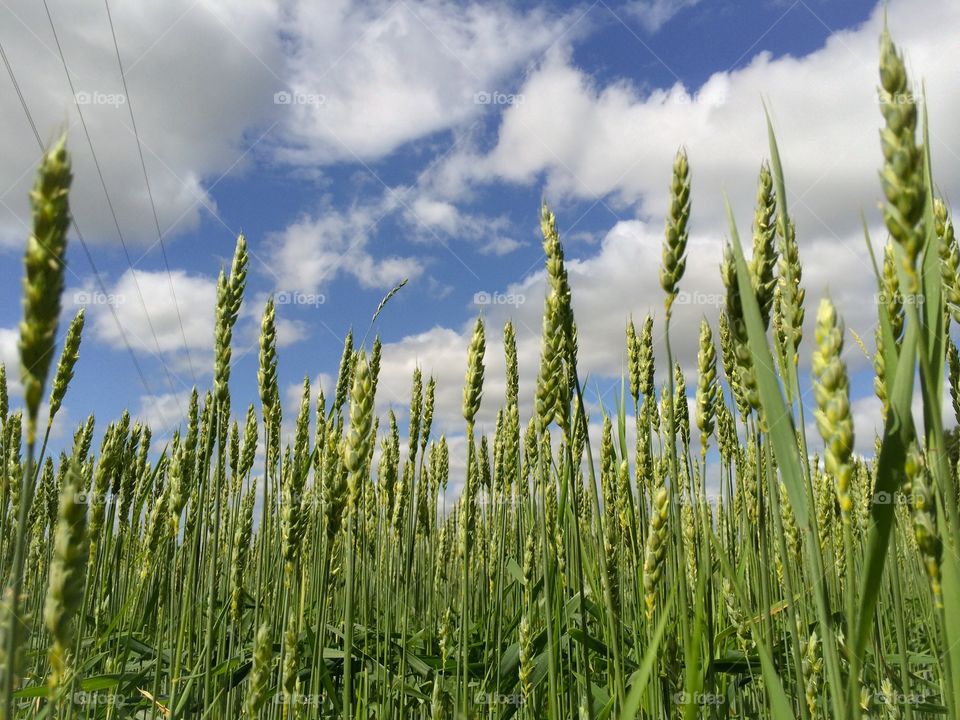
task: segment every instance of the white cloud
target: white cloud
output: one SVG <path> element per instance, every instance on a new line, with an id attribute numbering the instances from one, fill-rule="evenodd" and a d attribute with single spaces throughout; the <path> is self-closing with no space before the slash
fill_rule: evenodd
<path id="1" fill-rule="evenodd" d="M 19 364 L 19 359 L 18 343 L 19 339 L 19 329 L 15 328 L 0 328 L 0 361 L 9 367 Z"/>
<path id="2" fill-rule="evenodd" d="M 412 257 L 373 255 L 369 246 L 379 214 L 375 208 L 352 208 L 343 212 L 328 210 L 316 216 L 304 216 L 268 239 L 268 271 L 272 274 L 276 289 L 287 292 L 317 293 L 341 274 L 351 275 L 365 288 L 390 288 L 405 278 L 417 278 L 423 269 L 419 260 Z"/>
<path id="3" fill-rule="evenodd" d="M 676 148 L 684 143 L 690 154 L 693 178 L 693 210 L 687 270 L 681 286 L 691 302 L 675 305 L 672 333 L 673 351 L 693 386 L 698 322 L 706 314 L 714 328 L 723 293 L 718 270 L 727 229 L 722 191 L 729 193 L 746 246 L 749 240 L 757 168 L 768 152 L 761 98 L 767 97 L 773 112 L 787 176 L 791 210 L 797 221 L 807 296 L 806 343 L 801 351 L 802 372 L 808 373 L 809 340 L 819 298 L 829 293 L 848 325 L 872 348 L 875 307 L 871 265 L 860 228 L 859 209 L 868 211 L 876 242 L 885 235 L 873 208 L 880 195 L 876 172 L 881 161 L 876 132 L 880 122 L 875 95 L 877 46 L 881 17 L 879 9 L 864 27 L 833 34 L 823 48 L 804 58 L 758 56 L 744 69 L 714 75 L 695 94 L 680 86 L 643 95 L 625 82 L 599 87 L 559 49 L 521 87 L 525 101 L 506 110 L 495 147 L 487 154 L 466 150 L 452 153 L 427 180 L 425 193 L 451 223 L 453 203 L 479 184 L 498 181 L 533 184 L 543 178 L 556 205 L 562 209 L 565 198 L 600 198 L 620 206 L 637 204 L 640 215 L 654 220 L 619 221 L 606 235 L 597 249 L 567 263 L 579 327 L 581 375 L 593 377 L 618 377 L 624 364 L 624 324 L 631 313 L 638 322 L 649 311 L 656 317 L 656 337 L 662 335 L 662 294 L 657 277 L 670 167 Z M 927 81 L 935 157 L 947 154 L 942 130 L 959 110 L 946 57 L 958 49 L 941 16 L 959 11 L 942 3 L 925 4 L 922 12 L 901 2 L 889 6 L 890 23 L 917 80 Z M 385 386 L 405 402 L 413 365 L 419 360 L 440 376 L 438 416 L 451 427 L 459 425 L 460 390 L 471 324 L 457 330 L 438 328 L 385 347 Z M 518 306 L 488 306 L 488 388 L 481 416 L 488 424 L 503 391 L 502 348 L 497 339 L 503 321 L 512 316 L 518 331 L 523 392 L 527 401 L 536 372 L 544 280 L 542 271 L 524 277 L 504 290 L 527 300 Z M 938 185 L 948 196 L 960 186 L 957 169 L 936 163 Z M 869 365 L 851 338 L 845 355 L 852 372 Z M 665 370 L 665 351 L 659 339 L 656 351 L 660 371 Z M 797 93 L 796 88 L 818 87 L 818 93 Z"/>
<path id="4" fill-rule="evenodd" d="M 283 396 L 282 405 L 284 410 L 282 420 L 282 427 L 281 432 L 285 443 L 293 443 L 297 419 L 303 394 L 303 378 L 298 382 L 290 383 L 283 388 Z M 311 434 L 314 432 L 318 393 L 322 390 L 328 407 L 332 403 L 334 390 L 335 378 L 327 373 L 320 373 L 309 380 L 310 384 L 309 396 L 310 400 L 310 409 L 308 419 Z M 259 411 L 259 402 L 257 406 Z"/>
<path id="5" fill-rule="evenodd" d="M 511 73 L 544 50 L 561 33 L 566 21 L 539 9 L 519 11 L 503 3 L 456 3 L 445 0 L 389 3 L 381 0 L 365 3 L 335 0 L 323 3 L 295 2 L 284 26 L 291 34 L 292 55 L 288 58 L 290 91 L 303 97 L 322 96 L 322 102 L 291 104 L 284 123 L 285 144 L 279 155 L 285 160 L 308 165 L 336 160 L 371 160 L 387 154 L 403 144 L 474 119 L 490 107 L 475 99 L 478 93 L 507 92 Z"/>
<path id="6" fill-rule="evenodd" d="M 160 394 L 149 396 L 141 396 L 139 406 L 132 414 L 135 419 L 149 426 L 155 434 L 164 434 L 158 436 L 158 447 L 160 438 L 183 426 L 186 420 L 191 395 L 191 391 L 180 391 L 180 392 Z"/>
<path id="7" fill-rule="evenodd" d="M 580 376 L 591 381 L 586 389 L 593 397 L 598 391 L 605 405 L 612 408 L 619 386 L 601 381 L 605 378 L 619 378 L 625 364 L 625 324 L 631 315 L 638 326 L 649 312 L 654 316 L 655 354 L 658 372 L 664 373 L 667 365 L 663 333 L 663 294 L 658 281 L 662 235 L 659 225 L 653 227 L 642 221 L 624 221 L 613 226 L 594 253 L 578 259 L 568 257 L 567 266 L 578 330 Z M 458 329 L 439 327 L 385 345 L 378 396 L 382 411 L 388 404 L 402 410 L 408 403 L 413 368 L 419 365 L 426 376 L 433 374 L 437 379 L 437 426 L 449 431 L 461 427 L 462 386 L 468 345 L 473 328 L 473 320 Z M 515 299 L 514 304 L 493 304 L 473 308 L 485 315 L 487 344 L 484 398 L 479 423 L 491 428 L 505 389 L 505 368 L 501 335 L 504 322 L 512 320 L 517 334 L 523 413 L 528 418 L 539 364 L 541 319 L 546 288 L 544 271 L 538 270 L 505 288 L 501 295 Z M 723 246 L 717 237 L 697 235 L 689 240 L 686 272 L 680 285 L 681 297 L 674 306 L 671 333 L 673 358 L 683 366 L 691 396 L 696 382 L 697 331 L 702 316 L 709 320 L 718 344 L 717 323 L 724 292 L 719 272 Z M 874 311 L 872 279 L 861 266 L 864 257 L 846 253 L 829 256 L 832 238 L 813 240 L 804 255 L 804 285 L 807 290 L 805 338 L 812 338 L 818 299 L 829 291 L 849 326 L 872 347 Z M 850 338 L 845 359 L 853 372 L 868 363 Z M 801 372 L 808 372 L 810 340 L 801 348 Z"/>
<path id="8" fill-rule="evenodd" d="M 597 199 L 638 215 L 575 247 L 584 230 L 562 227 L 579 328 L 581 375 L 593 379 L 619 376 L 624 362 L 624 323 L 652 312 L 662 333 L 662 295 L 657 277 L 670 166 L 676 147 L 687 146 L 693 173 L 693 212 L 688 266 L 681 288 L 692 301 L 675 305 L 672 345 L 693 389 L 697 323 L 704 314 L 715 324 L 722 291 L 718 270 L 726 224 L 722 197 L 726 189 L 747 240 L 757 169 L 768 148 L 760 97 L 767 97 L 777 127 L 804 264 L 809 339 L 818 296 L 829 290 L 849 325 L 870 344 L 874 310 L 868 258 L 858 231 L 860 207 L 875 221 L 880 157 L 875 89 L 880 9 L 863 27 L 836 33 L 816 52 L 801 58 L 759 55 L 742 69 L 714 74 L 700 89 L 674 87 L 647 92 L 624 80 L 602 86 L 575 64 L 567 47 L 553 48 L 517 89 L 515 73 L 543 53 L 567 22 L 538 10 L 524 13 L 499 4 L 407 3 L 293 2 L 282 17 L 276 5 L 252 0 L 234 5 L 207 0 L 192 6 L 179 1 L 155 7 L 118 2 L 115 16 L 163 229 L 182 215 L 184 228 L 198 221 L 195 195 L 208 200 L 204 183 L 230 167 L 257 129 L 279 119 L 281 133 L 263 142 L 282 161 L 304 166 L 380 159 L 406 144 L 444 130 L 472 140 L 469 125 L 483 113 L 503 110 L 495 144 L 487 152 L 466 141 L 410 188 L 389 191 L 377 203 L 308 213 L 267 239 L 264 255 L 277 292 L 323 293 L 334 277 L 349 276 L 365 288 L 384 289 L 425 272 L 421 258 L 390 254 L 375 241 L 374 226 L 383 213 L 397 212 L 421 242 L 463 237 L 483 252 L 501 255 L 518 247 L 507 220 L 470 211 L 463 202 L 485 183 L 540 185 L 561 212 L 566 200 Z M 960 96 L 952 92 L 958 48 L 952 31 L 960 12 L 944 0 L 914 6 L 895 0 L 887 8 L 896 40 L 905 48 L 914 79 L 924 78 L 929 95 L 937 185 L 948 195 L 960 188 L 960 172 L 936 158 L 951 157 L 947 128 L 960 110 Z M 438 327 L 385 345 L 378 408 L 406 408 L 414 366 L 438 377 L 437 431 L 463 429 L 459 406 L 472 321 L 455 328 Z M 5 27 L 20 28 L 7 48 L 44 135 L 74 114 L 41 8 L 19 0 L 0 11 Z M 539 270 L 504 288 L 524 303 L 487 306 L 487 369 L 480 424 L 490 430 L 504 391 L 502 324 L 511 317 L 518 331 L 523 412 L 528 418 L 537 367 L 544 278 Z M 130 239 L 150 240 L 153 224 L 123 107 L 89 107 L 88 121 L 98 147 L 112 137 L 117 151 L 100 155 L 121 222 Z M 108 30 L 100 7 L 62 12 L 61 37 L 80 90 L 119 91 Z M 195 366 L 208 372 L 215 304 L 214 280 L 177 271 L 172 276 Z M 17 103 L 4 102 L 0 118 L 13 132 L 0 136 L 0 188 L 14 186 L 4 202 L 25 219 L 25 197 L 36 156 Z M 164 359 L 182 368 L 183 337 L 165 272 L 137 272 Z M 74 210 L 92 239 L 112 237 L 112 226 L 78 127 L 70 135 L 78 166 Z M 156 349 L 130 270 L 109 288 L 133 348 L 151 355 Z M 180 421 L 188 394 L 142 398 L 140 412 L 161 427 Z M 690 0 L 652 0 L 634 3 L 637 15 L 653 33 Z M 123 344 L 108 305 L 93 304 L 89 319 L 95 337 L 116 348 Z M 475 93 L 519 91 L 524 101 L 499 109 L 476 103 Z M 878 410 L 868 396 L 855 402 L 859 438 L 867 437 Z M 16 377 L 16 329 L 0 329 L 0 357 Z M 323 104 L 274 105 L 272 94 L 288 88 L 304 96 L 323 94 Z M 286 318 L 280 308 L 280 344 L 294 343 L 306 335 L 306 324 Z M 255 343 L 261 302 L 245 313 L 238 336 Z M 21 242 L 24 230 L 9 214 L 0 216 L 0 236 Z M 851 342 L 846 355 L 853 368 L 866 362 Z M 429 278 L 432 293 L 451 292 L 441 279 Z M 295 409 L 300 384 L 284 393 Z M 657 362 L 665 370 L 665 350 L 658 339 Z"/>
<path id="9" fill-rule="evenodd" d="M 466 368 L 466 354 L 469 335 L 447 328 L 437 327 L 423 333 L 409 336 L 398 342 L 384 344 L 377 392 L 378 412 L 384 413 L 391 407 L 399 414 L 405 412 L 409 403 L 414 369 L 419 365 L 425 378 L 433 375 L 437 380 L 435 417 L 439 427 L 450 428 L 456 427 L 459 418 L 461 423 L 462 384 Z M 491 358 L 491 344 L 492 331 L 488 334 L 487 359 Z M 485 383 L 485 396 L 493 392 L 492 386 Z"/>
<path id="10" fill-rule="evenodd" d="M 460 213 L 453 204 L 421 197 L 414 202 L 411 208 L 411 215 L 417 220 L 430 227 L 434 227 L 448 234 L 456 233 L 460 220 Z"/>
<path id="11" fill-rule="evenodd" d="M 280 348 L 295 344 L 308 337 L 309 333 L 308 324 L 304 322 L 285 318 L 278 318 L 276 324 L 277 346 Z"/>
<path id="12" fill-rule="evenodd" d="M 666 207 L 671 164 L 677 148 L 686 147 L 691 161 L 693 191 L 691 229 L 722 234 L 726 227 L 723 193 L 727 193 L 744 226 L 751 215 L 758 167 L 769 154 L 762 100 L 766 101 L 773 117 L 785 168 L 790 203 L 802 244 L 812 236 L 835 236 L 837 246 L 849 236 L 855 237 L 861 208 L 873 217 L 882 194 L 876 173 L 882 161 L 877 133 L 881 120 L 876 96 L 878 44 L 884 10 L 880 6 L 863 26 L 832 34 L 821 48 L 802 58 L 761 53 L 740 70 L 715 73 L 699 88 L 674 87 L 647 92 L 625 80 L 602 85 L 574 64 L 569 49 L 555 47 L 519 90 L 525 102 L 505 108 L 494 147 L 487 152 L 470 147 L 460 148 L 445 159 L 432 175 L 431 187 L 448 200 L 467 195 L 478 185 L 500 181 L 530 185 L 545 182 L 547 196 L 557 204 L 568 198 L 602 199 L 613 206 L 637 206 L 643 215 L 660 218 Z M 953 69 L 960 58 L 952 29 L 960 19 L 960 7 L 945 0 L 917 4 L 891 1 L 887 10 L 896 42 L 904 49 L 914 82 L 924 81 L 929 99 L 934 170 L 939 189 L 949 196 L 960 190 L 960 173 L 956 165 L 936 160 L 954 156 L 949 129 L 960 110 Z"/>
<path id="13" fill-rule="evenodd" d="M 541 53 L 573 20 L 538 9 L 519 11 L 502 4 L 462 4 L 440 0 L 421 3 L 337 0 L 320 5 L 299 1 L 282 4 L 259 0 L 226 3 L 221 0 L 175 1 L 159 5 L 117 2 L 112 10 L 131 98 L 124 96 L 107 19 L 101 6 L 52 7 L 58 34 L 121 230 L 129 244 L 154 242 L 156 233 L 128 110 L 133 106 L 162 232 L 172 234 L 196 227 L 202 214 L 218 210 L 208 190 L 225 174 L 241 172 L 264 155 L 311 169 L 337 161 L 375 161 L 402 145 L 501 109 L 475 101 L 478 93 L 508 90 L 518 69 Z M 71 199 L 75 217 L 92 242 L 117 242 L 117 234 L 43 8 L 26 0 L 15 0 L 0 9 L 3 26 L 12 29 L 5 48 L 44 142 L 68 129 L 76 177 Z M 0 140 L 0 153 L 6 159 L 0 173 L 0 245 L 20 246 L 29 220 L 27 197 L 38 153 L 22 110 L 12 93 L 0 107 L 0 120 L 8 130 Z M 289 104 L 277 104 L 277 92 L 296 98 Z"/>
<path id="14" fill-rule="evenodd" d="M 310 395 L 314 410 L 317 394 L 322 390 L 328 403 L 332 401 L 332 394 L 334 388 L 335 378 L 327 373 L 319 373 L 310 380 Z M 299 407 L 303 390 L 303 385 L 302 381 L 287 385 L 284 391 L 284 406 L 287 410 L 287 415 L 294 418 Z"/>
<path id="15" fill-rule="evenodd" d="M 265 0 L 245 0 L 240 4 L 211 0 L 176 0 L 166 3 L 117 2 L 110 5 L 131 98 L 125 98 L 108 22 L 102 5 L 50 4 L 57 32 L 76 90 L 83 104 L 83 112 L 124 237 L 133 244 L 156 241 L 156 232 L 128 110 L 133 107 L 161 230 L 175 232 L 196 226 L 205 206 L 215 210 L 207 185 L 226 171 L 245 167 L 241 156 L 268 124 L 276 80 L 270 67 L 282 68 L 281 40 L 276 33 L 279 6 Z M 91 242 L 118 240 L 42 3 L 15 0 L 0 7 L 0 23 L 6 30 L 5 49 L 44 142 L 67 129 L 76 172 L 70 201 L 77 220 Z M 0 245 L 21 245 L 28 216 L 27 194 L 39 152 L 17 98 L 11 90 L 0 105 L 0 154 L 5 158 L 0 173 Z"/>
<path id="16" fill-rule="evenodd" d="M 248 291 L 241 307 L 240 316 L 234 334 L 234 361 L 240 353 L 257 352 L 259 347 L 260 329 L 265 306 L 269 293 L 252 293 Z M 311 326 L 309 322 L 284 317 L 287 310 L 283 305 L 276 308 L 275 322 L 277 347 L 281 348 L 293 345 L 311 336 Z M 311 307 L 321 307 L 320 297 L 310 298 L 318 303 Z M 292 296 L 281 296 L 290 300 Z M 274 299 L 276 304 L 277 298 L 275 294 Z"/>
<path id="17" fill-rule="evenodd" d="M 505 216 L 487 216 L 477 213 L 463 212 L 451 202 L 435 199 L 422 191 L 411 204 L 397 202 L 398 193 L 394 191 L 388 204 L 404 208 L 403 219 L 414 231 L 413 239 L 427 243 L 469 241 L 480 254 L 500 256 L 506 255 L 522 247 L 523 243 L 510 236 L 513 231 L 510 220 Z M 417 188 L 403 188 L 404 192 L 414 192 Z"/>
<path id="18" fill-rule="evenodd" d="M 91 282 L 83 289 L 67 290 L 66 300 L 87 308 L 88 322 L 92 321 L 93 336 L 115 349 L 123 349 L 125 339 L 135 351 L 155 357 L 159 349 L 162 358 L 173 372 L 186 371 L 191 364 L 195 372 L 206 373 L 211 369 L 216 299 L 216 287 L 214 278 L 189 274 L 181 270 L 173 270 L 169 276 L 164 272 L 128 271 L 122 274 L 104 296 Z M 190 350 L 189 363 L 185 347 Z"/>
<path id="19" fill-rule="evenodd" d="M 20 364 L 18 343 L 20 335 L 19 328 L 0 328 L 0 364 L 5 366 L 8 400 L 12 411 L 18 407 L 18 399 L 22 397 L 23 388 L 20 379 Z M 50 433 L 51 439 L 55 441 L 64 437 L 73 430 L 74 422 L 69 406 L 64 403 L 58 412 Z M 39 411 L 41 427 L 45 428 L 45 423 L 49 413 L 49 405 L 45 396 Z M 69 392 L 65 400 L 69 401 Z"/>
<path id="20" fill-rule="evenodd" d="M 501 236 L 497 235 L 489 239 L 480 249 L 481 254 L 500 256 L 506 255 L 513 252 L 523 246 L 523 243 L 510 237 Z"/>
<path id="21" fill-rule="evenodd" d="M 876 436 L 883 433 L 882 405 L 876 394 L 871 393 L 850 402 L 854 428 L 854 448 L 856 452 L 869 457 L 873 457 Z M 922 437 L 924 429 L 922 392 L 919 387 L 915 387 L 911 405 L 911 409 L 915 426 Z M 941 420 L 945 428 L 951 428 L 956 424 L 949 392 L 945 392 L 942 399 Z M 811 449 L 822 452 L 823 445 L 811 412 L 810 421 L 807 425 L 807 435 Z"/>
<path id="22" fill-rule="evenodd" d="M 701 0 L 635 0 L 627 5 L 627 12 L 637 18 L 648 33 L 655 33 L 659 30 L 676 15 L 684 9 L 697 5 Z"/>
<path id="23" fill-rule="evenodd" d="M 430 297 L 436 300 L 442 300 L 449 296 L 454 290 L 453 286 L 442 282 L 433 276 L 427 276 L 427 291 Z"/>
<path id="24" fill-rule="evenodd" d="M 20 367 L 18 343 L 19 339 L 19 328 L 0 328 L 0 361 L 6 368 L 8 390 L 11 395 L 18 395 L 22 393 L 22 387 L 20 383 Z"/>

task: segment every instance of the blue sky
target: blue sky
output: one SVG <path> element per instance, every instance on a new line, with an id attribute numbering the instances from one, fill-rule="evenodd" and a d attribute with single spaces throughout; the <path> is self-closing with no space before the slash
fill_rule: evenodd
<path id="1" fill-rule="evenodd" d="M 100 298 L 92 269 L 77 241 L 72 241 L 65 317 L 85 303 L 89 319 L 80 361 L 66 404 L 63 433 L 92 410 L 104 422 L 128 407 L 162 431 L 175 425 L 191 386 L 210 384 L 214 282 L 242 228 L 253 256 L 245 308 L 235 338 L 235 408 L 255 399 L 257 325 L 268 293 L 281 298 L 281 376 L 291 417 L 302 377 L 329 384 L 348 327 L 363 335 L 380 297 L 404 276 L 411 282 L 388 306 L 376 328 L 386 344 L 380 410 L 404 405 L 414 364 L 439 377 L 439 427 L 455 436 L 468 328 L 480 310 L 490 321 L 487 423 L 503 390 L 500 327 L 511 316 L 518 326 L 525 397 L 531 393 L 543 296 L 537 208 L 542 196 L 555 208 L 567 251 L 581 331 L 582 368 L 609 406 L 622 360 L 623 326 L 629 316 L 663 315 L 656 275 L 670 161 L 681 144 L 688 149 L 694 179 L 687 303 L 678 310 L 675 345 L 693 391 L 697 323 L 705 315 L 715 327 L 724 223 L 721 197 L 730 195 L 742 233 L 748 233 L 757 171 L 767 153 L 761 101 L 767 99 L 778 131 L 804 262 L 808 321 L 821 295 L 831 293 L 851 327 L 871 342 L 872 296 L 859 220 L 861 208 L 880 239 L 875 53 L 882 12 L 874 2 L 641 0 L 585 3 L 350 2 L 112 2 L 111 9 L 130 96 L 124 94 L 104 7 L 50 0 L 51 15 L 80 105 L 74 101 L 44 8 L 28 0 L 0 1 L 0 40 L 44 140 L 66 127 L 76 162 L 74 212 L 109 295 Z M 915 74 L 928 84 L 937 179 L 947 198 L 960 182 L 947 121 L 959 111 L 955 79 L 957 9 L 945 0 L 913 4 L 894 0 L 887 5 L 891 26 Z M 21 252 L 29 216 L 25 197 L 39 152 L 10 79 L 0 76 L 0 258 L 0 360 L 14 367 Z M 863 354 L 848 342 L 861 447 L 871 447 L 877 408 Z M 171 273 L 166 273 L 131 124 L 132 106 Z M 127 262 L 77 113 L 83 114 L 133 267 Z M 119 336 L 119 320 L 146 375 L 145 389 Z"/>

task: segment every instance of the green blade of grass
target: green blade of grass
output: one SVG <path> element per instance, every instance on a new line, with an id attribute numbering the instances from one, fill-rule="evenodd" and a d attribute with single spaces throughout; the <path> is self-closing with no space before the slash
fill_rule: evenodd
<path id="1" fill-rule="evenodd" d="M 771 704 L 773 719 L 780 720 L 794 719 L 795 715 L 780 679 L 780 673 L 774 664 L 772 654 L 760 632 L 756 630 L 756 624 L 750 624 L 760 660 L 765 689 Z M 711 541 L 716 550 L 716 555 L 729 579 L 739 602 L 743 604 L 747 604 L 745 595 L 731 564 L 718 539 L 715 535 L 711 535 Z"/>
<path id="2" fill-rule="evenodd" d="M 766 431 L 771 440 L 782 480 L 786 488 L 797 525 L 806 533 L 807 563 L 809 572 L 814 585 L 813 591 L 819 620 L 824 636 L 826 664 L 835 692 L 830 693 L 834 715 L 843 716 L 840 667 L 834 643 L 828 598 L 824 584 L 823 565 L 816 530 L 815 515 L 811 514 L 808 502 L 808 489 L 797 442 L 792 413 L 786 404 L 776 374 L 757 300 L 752 288 L 749 272 L 730 205 L 728 200 L 726 204 L 729 227 L 732 238 L 741 300 L 762 410 L 767 426 Z"/>
<path id="3" fill-rule="evenodd" d="M 625 701 L 622 717 L 629 718 L 638 717 L 638 713 L 650 676 L 655 664 L 660 644 L 676 597 L 678 585 L 674 584 L 642 659 L 640 667 L 629 679 L 627 684 L 630 689 Z"/>

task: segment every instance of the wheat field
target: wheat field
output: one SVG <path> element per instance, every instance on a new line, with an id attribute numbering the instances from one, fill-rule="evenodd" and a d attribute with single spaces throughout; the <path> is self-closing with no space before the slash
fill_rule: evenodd
<path id="1" fill-rule="evenodd" d="M 960 501 L 956 435 L 943 427 L 941 408 L 948 391 L 960 422 L 960 356 L 949 331 L 960 319 L 960 254 L 946 200 L 936 195 L 923 110 L 895 45 L 885 30 L 879 58 L 880 173 L 887 238 L 875 260 L 878 320 L 871 356 L 885 425 L 871 458 L 855 453 L 842 307 L 806 305 L 800 251 L 772 127 L 745 250 L 731 212 L 720 271 L 727 294 L 722 313 L 701 323 L 696 377 L 685 378 L 670 348 L 671 307 L 683 287 L 693 159 L 676 154 L 662 253 L 663 322 L 626 318 L 624 391 L 613 409 L 589 406 L 577 367 L 577 328 L 556 218 L 545 205 L 540 216 L 548 282 L 533 411 L 522 417 L 515 329 L 502 327 L 507 373 L 505 397 L 483 394 L 487 334 L 502 331 L 478 320 L 464 356 L 463 419 L 468 445 L 465 475 L 451 478 L 450 446 L 432 427 L 436 381 L 414 371 L 407 427 L 374 412 L 382 344 L 346 340 L 332 398 L 304 383 L 300 407 L 282 409 L 277 371 L 277 319 L 272 298 L 262 312 L 257 405 L 230 407 L 231 341 L 244 296 L 248 258 L 245 238 L 218 279 L 213 386 L 195 390 L 178 432 L 161 444 L 127 413 L 107 425 L 89 416 L 61 452 L 47 442 L 81 352 L 82 310 L 64 332 L 56 365 L 72 173 L 64 139 L 45 152 L 31 197 L 34 225 L 26 245 L 19 368 L 0 368 L 0 674 L 0 718 L 620 718 L 960 718 Z M 499 407 L 494 433 L 480 434 L 474 422 L 481 405 Z M 23 407 L 10 407 L 7 372 L 21 379 Z M 666 334 L 666 352 L 654 358 L 654 334 Z M 284 412 L 296 417 L 289 443 L 282 430 Z M 455 502 L 445 502 L 448 485 L 464 487 Z M 910 406 L 922 397 L 922 422 L 915 423 Z M 813 395 L 802 398 L 808 360 Z M 804 336 L 805 315 L 815 318 L 815 333 Z"/>

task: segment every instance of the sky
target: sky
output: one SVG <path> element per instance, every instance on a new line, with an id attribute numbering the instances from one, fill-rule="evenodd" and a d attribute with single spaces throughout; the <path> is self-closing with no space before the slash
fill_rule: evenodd
<path id="1" fill-rule="evenodd" d="M 385 343 L 377 411 L 404 414 L 414 367 L 438 378 L 436 431 L 462 439 L 461 394 L 470 331 L 478 313 L 488 322 L 487 379 L 479 424 L 489 432 L 505 386 L 501 331 L 507 319 L 517 326 L 523 407 L 529 410 L 538 360 L 544 289 L 539 224 L 541 198 L 557 213 L 578 318 L 581 376 L 588 378 L 597 417 L 619 399 L 626 321 L 654 315 L 661 372 L 663 297 L 657 278 L 672 159 L 680 146 L 688 152 L 692 176 L 689 258 L 672 329 L 673 347 L 694 394 L 697 329 L 702 316 L 715 326 L 723 294 L 718 268 L 727 231 L 723 197 L 730 199 L 741 234 L 749 235 L 758 170 L 768 155 L 764 103 L 777 132 L 807 287 L 807 339 L 820 297 L 831 296 L 849 327 L 872 346 L 875 294 L 860 213 L 878 244 L 886 238 L 880 214 L 877 57 L 884 12 L 913 78 L 927 92 L 935 181 L 948 203 L 960 187 L 960 145 L 954 131 L 960 105 L 955 69 L 960 63 L 960 5 L 948 0 L 870 2 L 813 0 L 613 0 L 550 2 L 172 0 L 164 3 L 0 0 L 0 40 L 6 61 L 0 86 L 0 361 L 16 369 L 22 252 L 30 221 L 27 197 L 40 153 L 24 104 L 44 145 L 66 130 L 76 169 L 71 205 L 86 246 L 71 232 L 63 324 L 82 306 L 88 317 L 81 357 L 54 434 L 64 438 L 92 411 L 102 427 L 127 407 L 162 439 L 181 423 L 191 389 L 211 383 L 215 284 L 241 230 L 248 240 L 251 262 L 246 298 L 234 339 L 233 408 L 256 401 L 257 337 L 264 302 L 272 293 L 278 304 L 281 380 L 288 418 L 294 417 L 304 376 L 329 392 L 347 331 Z M 851 370 L 858 449 L 869 450 L 880 418 L 868 361 L 848 333 L 846 358 Z M 409 278 L 369 334 L 370 317 L 385 292 Z M 800 369 L 809 376 L 809 344 Z"/>

